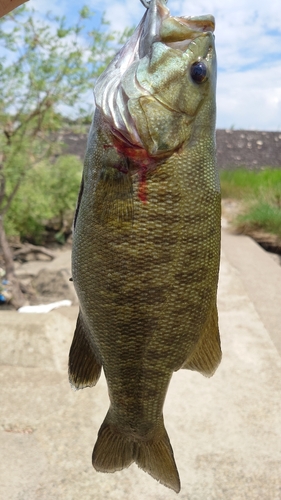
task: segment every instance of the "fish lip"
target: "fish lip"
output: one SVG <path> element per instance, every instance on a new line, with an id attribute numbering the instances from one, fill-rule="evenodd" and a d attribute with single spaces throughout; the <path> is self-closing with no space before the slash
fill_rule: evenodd
<path id="1" fill-rule="evenodd" d="M 196 16 L 190 17 L 188 16 L 174 17 L 175 20 L 181 24 L 188 26 L 196 32 L 209 32 L 213 33 L 215 30 L 215 19 L 213 15 L 204 15 L 200 16 Z"/>

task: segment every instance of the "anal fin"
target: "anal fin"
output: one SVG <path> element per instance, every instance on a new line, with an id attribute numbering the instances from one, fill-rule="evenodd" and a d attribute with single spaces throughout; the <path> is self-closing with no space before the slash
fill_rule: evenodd
<path id="1" fill-rule="evenodd" d="M 69 379 L 70 383 L 74 388 L 79 389 L 95 386 L 101 374 L 101 365 L 97 359 L 95 352 L 87 337 L 87 331 L 83 321 L 82 315 L 80 310 L 78 317 L 73 339 L 69 354 Z"/>
<path id="2" fill-rule="evenodd" d="M 210 378 L 215 372 L 221 360 L 222 353 L 221 352 L 220 338 L 219 334 L 217 306 L 215 304 L 204 326 L 203 332 L 199 341 L 195 349 L 190 357 L 186 361 L 181 368 L 197 371 Z"/>

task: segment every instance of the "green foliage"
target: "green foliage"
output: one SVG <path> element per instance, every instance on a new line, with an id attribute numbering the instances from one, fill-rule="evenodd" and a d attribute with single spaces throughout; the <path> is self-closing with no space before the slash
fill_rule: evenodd
<path id="1" fill-rule="evenodd" d="M 248 208 L 246 213 L 242 215 L 237 218 L 237 226 L 239 230 L 245 233 L 248 233 L 254 230 L 262 230 L 269 233 L 277 235 L 281 238 L 281 209 L 276 206 L 268 204 L 270 203 L 260 202 L 262 203 L 257 203 L 253 206 Z"/>
<path id="2" fill-rule="evenodd" d="M 80 101 L 81 110 L 85 115 L 89 113 L 88 106 L 82 106 L 83 94 L 93 88 L 94 80 L 102 71 L 108 60 L 112 55 L 114 41 L 115 49 L 121 35 L 104 30 L 107 24 L 102 18 L 99 29 L 86 32 L 83 21 L 95 15 L 88 7 L 84 7 L 80 10 L 77 21 L 74 26 L 66 26 L 65 18 L 53 17 L 50 13 L 45 21 L 36 19 L 36 10 L 28 11 L 26 7 L 22 7 L 4 18 L 0 19 L 0 48 L 4 55 L 1 59 L 0 76 L 0 114 L 5 116 L 16 115 L 17 119 L 23 122 L 17 124 L 21 130 L 29 117 L 28 123 L 34 120 L 38 127 L 59 125 L 56 115 L 58 105 L 64 105 L 69 113 L 71 107 Z M 46 110 L 52 110 L 52 115 L 42 121 L 42 113 Z"/>
<path id="3" fill-rule="evenodd" d="M 98 29 L 87 31 L 86 25 L 94 14 L 88 7 L 82 7 L 74 25 L 68 26 L 64 17 L 55 17 L 50 14 L 43 20 L 36 11 L 23 6 L 14 11 L 0 20 L 0 215 L 8 232 L 21 234 L 38 232 L 43 220 L 55 214 L 59 215 L 68 208 L 73 208 L 77 194 L 80 169 L 76 160 L 68 158 L 61 159 L 54 164 L 53 159 L 62 151 L 58 132 L 67 126 L 65 117 L 69 118 L 68 124 L 75 119 L 82 124 L 88 123 L 91 112 L 87 96 L 92 91 L 94 82 L 116 50 L 119 42 L 128 32 L 121 34 L 108 32 L 108 24 L 102 18 Z"/>
<path id="4" fill-rule="evenodd" d="M 221 172 L 221 178 L 222 194 L 223 198 L 232 198 L 242 200 L 244 204 L 244 213 L 237 218 L 235 223 L 238 230 L 248 233 L 253 230 L 259 229 L 277 235 L 281 237 L 281 169 L 272 169 L 268 168 L 263 170 L 255 172 L 244 169 Z"/>
<path id="5" fill-rule="evenodd" d="M 68 211 L 74 212 L 81 178 L 82 165 L 80 161 L 77 157 L 70 155 L 66 155 L 58 158 L 58 160 L 54 163 L 43 161 L 28 171 L 22 182 L 20 192 L 20 196 L 15 197 L 12 202 L 11 207 L 6 217 L 6 226 L 7 234 L 12 235 L 19 235 L 23 238 L 29 238 L 40 244 L 44 230 L 44 226 L 48 220 L 59 215 L 62 220 Z"/>
<path id="6" fill-rule="evenodd" d="M 261 194 L 269 196 L 281 196 L 281 169 L 272 169 L 268 168 L 258 171 L 250 171 L 245 168 L 241 168 L 236 170 L 221 171 L 220 175 L 222 194 L 223 198 L 234 198 L 239 199 L 252 198 L 257 196 L 261 196 Z"/>

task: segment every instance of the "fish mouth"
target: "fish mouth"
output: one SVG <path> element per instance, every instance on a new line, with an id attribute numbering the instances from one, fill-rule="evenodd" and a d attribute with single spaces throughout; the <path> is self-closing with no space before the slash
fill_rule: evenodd
<path id="1" fill-rule="evenodd" d="M 149 55 L 153 43 L 158 41 L 163 43 L 172 48 L 185 51 L 192 41 L 203 33 L 209 32 L 213 33 L 215 29 L 215 18 L 211 15 L 191 17 L 184 16 L 180 17 L 171 17 L 165 0 L 151 0 L 150 4 L 143 23 L 142 32 L 139 42 L 139 58 Z"/>
<path id="2" fill-rule="evenodd" d="M 161 42 L 172 48 L 186 51 L 190 43 L 197 37 L 204 33 L 210 32 L 213 33 L 215 29 L 215 20 L 213 16 L 209 15 L 205 16 L 191 17 L 177 17 L 165 19 L 161 25 L 160 34 Z"/>

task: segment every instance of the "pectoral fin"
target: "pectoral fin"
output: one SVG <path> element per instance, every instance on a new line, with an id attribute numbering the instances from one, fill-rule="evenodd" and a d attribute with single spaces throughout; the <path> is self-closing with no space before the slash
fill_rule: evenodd
<path id="1" fill-rule="evenodd" d="M 102 172 L 96 188 L 95 199 L 95 215 L 98 221 L 103 224 L 111 224 L 116 225 L 128 222 L 132 225 L 134 216 L 133 195 L 133 185 L 131 175 L 118 170 L 118 164 L 115 168 L 108 168 Z"/>
<path id="2" fill-rule="evenodd" d="M 196 347 L 191 356 L 187 359 L 182 368 L 197 371 L 208 377 L 212 376 L 216 370 L 221 360 L 222 353 L 221 352 L 220 340 L 219 333 L 217 308 L 215 304 L 211 313 L 204 327 L 203 333 Z"/>
<path id="3" fill-rule="evenodd" d="M 95 386 L 101 374 L 101 365 L 98 360 L 93 348 L 88 339 L 87 331 L 81 312 L 79 312 L 75 331 L 69 355 L 69 380 L 71 385 L 76 389 Z"/>

